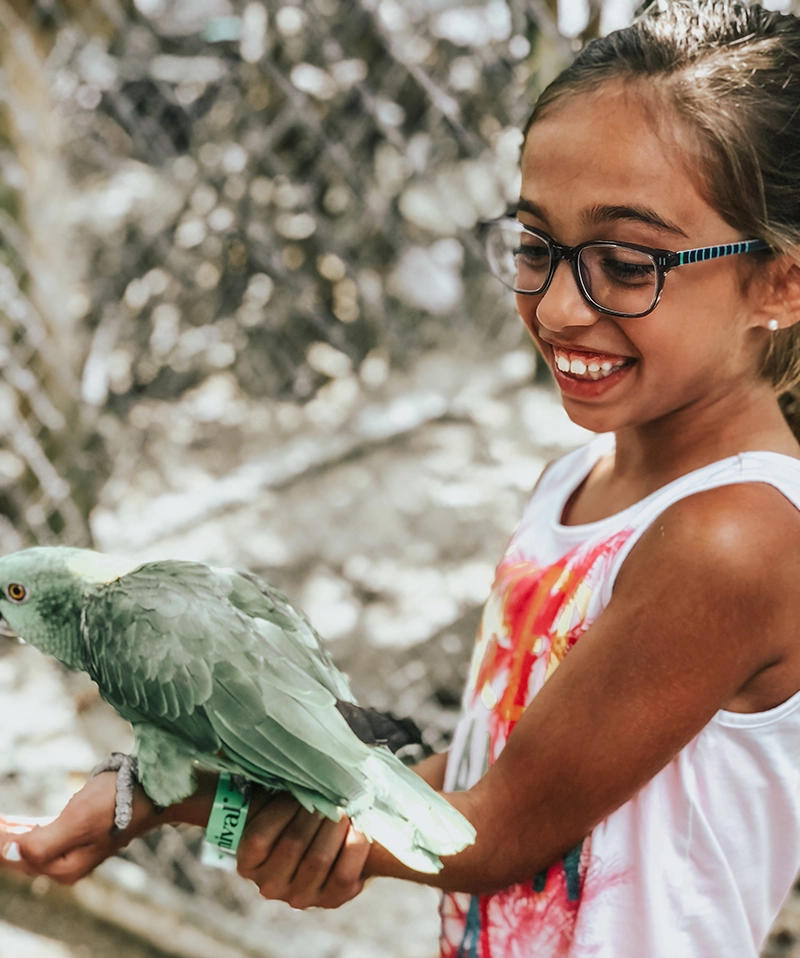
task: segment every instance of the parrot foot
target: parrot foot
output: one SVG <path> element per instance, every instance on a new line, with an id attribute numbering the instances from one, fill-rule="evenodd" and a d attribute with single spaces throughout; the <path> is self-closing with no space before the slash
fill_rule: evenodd
<path id="1" fill-rule="evenodd" d="M 132 817 L 133 791 L 138 779 L 137 761 L 134 757 L 120 753 L 113 753 L 92 771 L 92 777 L 106 771 L 117 771 L 115 810 L 114 824 L 112 831 L 116 833 L 124 831 L 130 823 Z"/>

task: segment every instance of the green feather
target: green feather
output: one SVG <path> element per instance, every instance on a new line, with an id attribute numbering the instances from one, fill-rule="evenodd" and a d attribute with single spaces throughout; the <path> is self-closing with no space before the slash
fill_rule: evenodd
<path id="1" fill-rule="evenodd" d="M 281 593 L 249 574 L 187 562 L 122 563 L 79 550 L 42 548 L 0 557 L 0 612 L 27 640 L 72 666 L 85 669 L 97 683 L 103 697 L 133 725 L 142 787 L 160 805 L 182 801 L 194 788 L 194 766 L 243 774 L 267 787 L 289 790 L 303 806 L 336 820 L 344 808 L 357 827 L 380 842 L 400 860 L 422 871 L 438 871 L 438 855 L 455 853 L 475 839 L 471 825 L 387 750 L 362 743 L 336 708 L 337 700 L 354 701 L 346 679 L 337 669 L 310 623 Z M 3 589 L 12 581 L 29 588 L 29 600 L 17 606 L 10 602 Z"/>

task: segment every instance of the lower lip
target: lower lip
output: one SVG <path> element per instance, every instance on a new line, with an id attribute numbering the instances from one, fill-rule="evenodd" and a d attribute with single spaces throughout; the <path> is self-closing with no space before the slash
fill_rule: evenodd
<path id="1" fill-rule="evenodd" d="M 577 399 L 594 399 L 603 396 L 616 387 L 631 371 L 635 365 L 635 361 L 626 365 L 604 377 L 596 380 L 588 379 L 579 379 L 564 373 L 553 364 L 553 373 L 562 394 Z"/>

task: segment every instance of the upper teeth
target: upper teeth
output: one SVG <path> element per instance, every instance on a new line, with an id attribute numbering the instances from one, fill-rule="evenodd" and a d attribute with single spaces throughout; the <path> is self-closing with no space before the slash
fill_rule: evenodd
<path id="1" fill-rule="evenodd" d="M 578 358 L 570 360 L 568 356 L 561 352 L 554 350 L 556 366 L 560 371 L 569 373 L 578 376 L 588 376 L 593 379 L 603 378 L 619 368 L 625 364 L 625 359 L 615 361 L 605 360 L 601 362 L 594 360 L 587 362 Z"/>

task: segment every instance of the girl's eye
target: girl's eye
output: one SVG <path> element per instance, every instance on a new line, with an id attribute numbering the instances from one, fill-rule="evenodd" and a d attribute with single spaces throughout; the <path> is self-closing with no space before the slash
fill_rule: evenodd
<path id="1" fill-rule="evenodd" d="M 632 285 L 645 283 L 649 284 L 653 282 L 654 268 L 651 261 L 636 261 L 624 259 L 614 256 L 608 256 L 603 261 L 603 271 L 611 281 Z"/>
<path id="2" fill-rule="evenodd" d="M 20 603 L 25 601 L 28 596 L 28 591 L 24 586 L 18 583 L 10 583 L 6 590 L 6 593 L 9 600 L 15 603 Z"/>
<path id="3" fill-rule="evenodd" d="M 549 261 L 549 251 L 547 246 L 538 244 L 528 243 L 524 243 L 513 250 L 515 259 L 521 259 L 526 263 L 539 265 L 543 262 Z"/>

